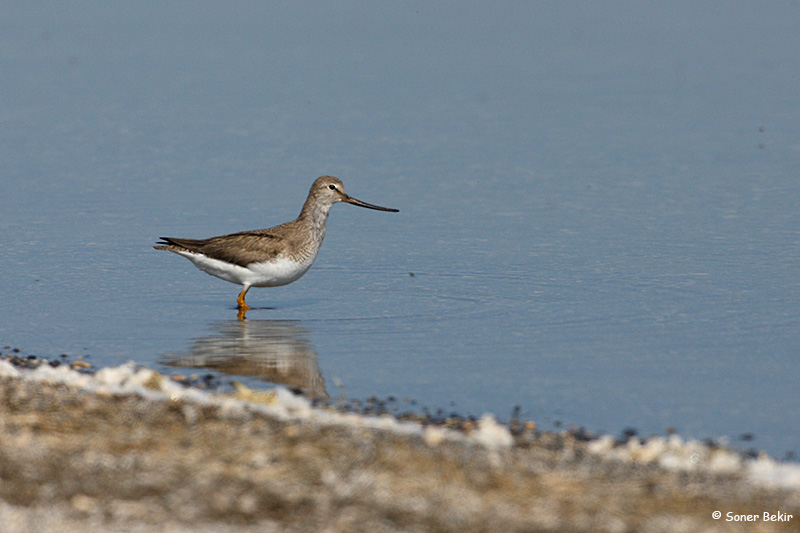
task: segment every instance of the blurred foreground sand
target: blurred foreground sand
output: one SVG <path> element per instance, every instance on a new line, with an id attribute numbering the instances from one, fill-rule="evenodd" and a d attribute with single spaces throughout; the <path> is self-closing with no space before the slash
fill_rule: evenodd
<path id="1" fill-rule="evenodd" d="M 0 377 L 0 529 L 4 532 L 53 531 L 153 532 L 190 531 L 586 531 L 784 531 L 800 529 L 800 491 L 758 487 L 740 473 L 672 472 L 657 466 L 602 458 L 567 434 L 539 434 L 517 437 L 513 446 L 486 447 L 474 442 L 426 439 L 421 436 L 355 426 L 278 420 L 258 412 L 225 413 L 220 407 L 147 399 L 135 394 L 121 395 L 91 393 L 64 385 Z M 795 517 L 787 522 L 725 523 L 728 510 L 738 514 L 789 513 Z M 716 509 L 723 513 L 722 521 L 711 518 Z"/>

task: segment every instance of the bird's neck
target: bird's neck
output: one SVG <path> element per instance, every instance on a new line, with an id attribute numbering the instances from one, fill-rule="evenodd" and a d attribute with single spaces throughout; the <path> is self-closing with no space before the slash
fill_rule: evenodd
<path id="1" fill-rule="evenodd" d="M 320 234 L 324 235 L 326 224 L 331 206 L 313 202 L 309 199 L 304 205 L 298 218 L 298 220 L 303 222 L 309 225 L 314 233 Z"/>

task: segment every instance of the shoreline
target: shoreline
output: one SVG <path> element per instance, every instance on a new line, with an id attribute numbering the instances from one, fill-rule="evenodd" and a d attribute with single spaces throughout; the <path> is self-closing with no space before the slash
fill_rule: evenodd
<path id="1" fill-rule="evenodd" d="M 75 531 L 401 531 L 543 530 L 654 531 L 727 530 L 757 526 L 760 531 L 781 531 L 800 527 L 800 465 L 760 456 L 752 459 L 730 450 L 674 436 L 620 444 L 610 436 L 588 439 L 565 432 L 510 431 L 486 415 L 467 431 L 403 421 L 387 416 L 366 416 L 320 408 L 282 388 L 267 392 L 242 389 L 231 395 L 214 394 L 181 385 L 146 368 L 127 365 L 84 374 L 67 366 L 22 369 L 0 360 L 0 521 L 12 531 L 46 530 Z"/>

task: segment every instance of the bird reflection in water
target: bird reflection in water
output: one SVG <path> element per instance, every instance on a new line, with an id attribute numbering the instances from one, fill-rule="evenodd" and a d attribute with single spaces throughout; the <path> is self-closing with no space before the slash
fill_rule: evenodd
<path id="1" fill-rule="evenodd" d="M 216 334 L 196 339 L 188 351 L 166 354 L 162 362 L 170 366 L 203 368 L 212 369 L 229 375 L 248 376 L 262 378 L 270 382 L 301 390 L 308 398 L 324 400 L 329 399 L 322 374 L 317 363 L 316 351 L 308 339 L 308 330 L 293 321 L 256 320 L 238 321 L 215 322 L 210 327 Z"/>

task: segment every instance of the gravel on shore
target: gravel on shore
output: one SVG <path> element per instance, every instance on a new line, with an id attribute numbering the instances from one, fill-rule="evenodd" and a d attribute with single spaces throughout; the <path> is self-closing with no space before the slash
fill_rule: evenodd
<path id="1" fill-rule="evenodd" d="M 83 374 L 65 366 L 25 370 L 0 360 L 0 523 L 4 532 L 53 531 L 153 532 L 302 531 L 787 531 L 800 529 L 800 464 L 777 462 L 767 457 L 747 458 L 725 449 L 674 437 L 619 443 L 610 438 L 584 439 L 567 432 L 510 431 L 487 416 L 465 431 L 320 409 L 286 391 L 240 391 L 237 396 L 212 394 L 178 384 L 150 370 L 129 365 Z"/>

